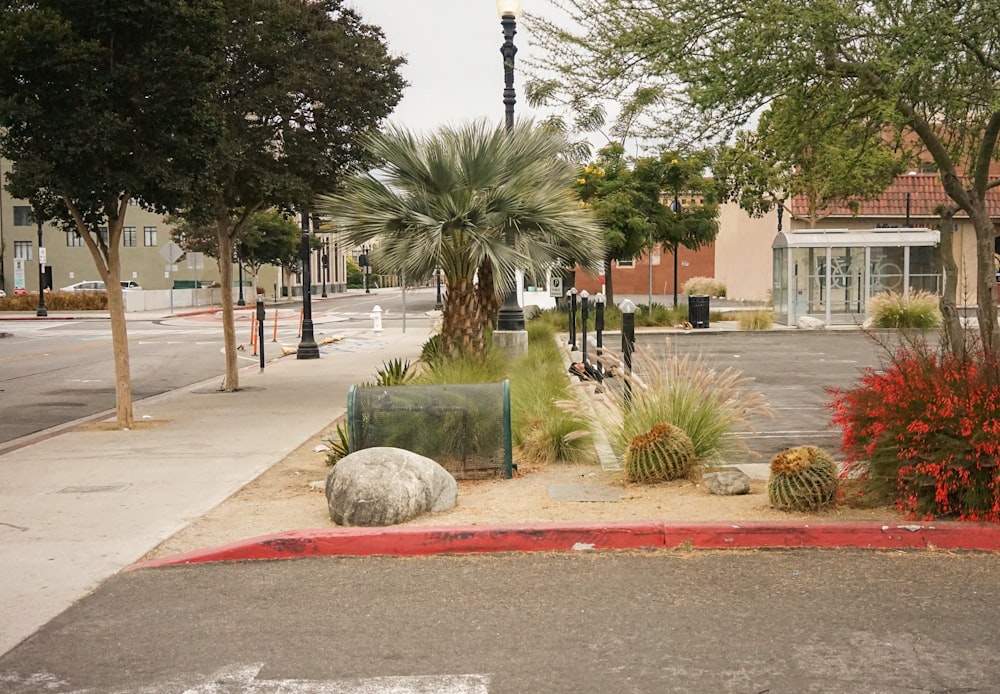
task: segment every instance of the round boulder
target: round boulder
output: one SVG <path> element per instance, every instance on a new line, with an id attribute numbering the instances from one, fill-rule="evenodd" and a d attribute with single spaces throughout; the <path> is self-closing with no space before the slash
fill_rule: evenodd
<path id="1" fill-rule="evenodd" d="M 386 526 L 405 522 L 427 512 L 443 511 L 454 507 L 457 500 L 457 485 L 453 476 L 435 461 L 407 450 L 389 447 L 374 447 L 356 451 L 339 460 L 328 475 L 326 482 L 326 495 L 331 519 L 339 525 L 356 526 Z"/>

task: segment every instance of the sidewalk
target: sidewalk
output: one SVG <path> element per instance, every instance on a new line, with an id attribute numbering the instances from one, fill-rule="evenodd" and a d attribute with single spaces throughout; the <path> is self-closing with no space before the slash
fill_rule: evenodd
<path id="1" fill-rule="evenodd" d="M 399 326 L 388 325 L 381 334 L 366 329 L 336 343 L 320 346 L 321 359 L 299 360 L 292 355 L 268 363 L 263 373 L 256 365 L 241 370 L 239 393 L 219 393 L 218 378 L 134 403 L 136 427 L 133 431 L 103 430 L 90 426 L 64 432 L 0 456 L 4 479 L 0 497 L 0 596 L 4 618 L 0 622 L 0 651 L 4 653 L 108 577 L 135 562 L 155 546 L 222 502 L 343 414 L 350 385 L 373 375 L 383 362 L 396 357 L 415 359 L 427 338 L 426 327 L 411 325 L 404 334 Z"/>

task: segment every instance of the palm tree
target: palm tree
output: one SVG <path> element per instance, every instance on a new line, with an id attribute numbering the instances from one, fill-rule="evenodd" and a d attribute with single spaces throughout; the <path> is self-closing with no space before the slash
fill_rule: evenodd
<path id="1" fill-rule="evenodd" d="M 493 291 L 500 296 L 512 285 L 515 267 L 543 270 L 556 265 L 577 262 L 594 268 L 604 256 L 604 234 L 585 208 L 580 207 L 571 190 L 577 166 L 561 156 L 567 144 L 561 135 L 522 122 L 511 131 L 479 121 L 463 126 L 445 128 L 422 138 L 396 127 L 370 137 L 366 143 L 372 157 L 384 163 L 380 170 L 348 178 L 341 194 L 320 196 L 317 210 L 339 228 L 352 243 L 360 245 L 379 237 L 377 254 L 379 265 L 412 277 L 426 276 L 439 266 L 448 280 L 443 303 L 442 348 L 445 354 L 485 352 L 485 323 L 488 319 L 476 291 L 477 271 L 486 262 L 493 270 Z M 504 241 L 508 231 L 514 240 L 513 247 Z"/>

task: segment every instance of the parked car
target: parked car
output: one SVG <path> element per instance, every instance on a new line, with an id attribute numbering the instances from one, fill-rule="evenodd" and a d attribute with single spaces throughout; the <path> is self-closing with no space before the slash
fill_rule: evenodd
<path id="1" fill-rule="evenodd" d="M 102 281 L 84 281 L 63 287 L 59 291 L 75 292 L 73 291 L 102 291 L 100 292 L 106 291 L 106 284 Z"/>
<path id="2" fill-rule="evenodd" d="M 142 287 L 138 283 L 133 280 L 124 280 L 120 282 L 122 288 L 128 290 L 142 290 Z"/>

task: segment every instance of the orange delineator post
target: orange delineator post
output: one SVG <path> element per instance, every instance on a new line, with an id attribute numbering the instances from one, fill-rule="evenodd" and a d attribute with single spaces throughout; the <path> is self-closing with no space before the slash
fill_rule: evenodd
<path id="1" fill-rule="evenodd" d="M 258 346 L 258 339 L 257 332 L 254 328 L 256 327 L 257 321 L 256 316 L 251 316 L 251 342 L 253 346 L 253 355 L 255 356 L 259 353 L 257 352 Z"/>
<path id="2" fill-rule="evenodd" d="M 277 342 L 278 322 L 278 309 L 275 308 L 274 315 L 273 342 Z"/>
<path id="3" fill-rule="evenodd" d="M 302 337 L 302 328 L 304 317 L 304 306 L 300 311 L 300 318 L 298 332 L 298 337 Z"/>

